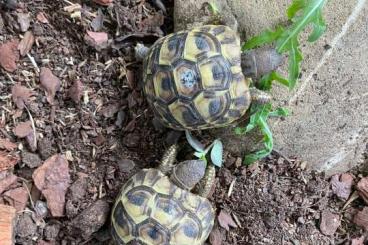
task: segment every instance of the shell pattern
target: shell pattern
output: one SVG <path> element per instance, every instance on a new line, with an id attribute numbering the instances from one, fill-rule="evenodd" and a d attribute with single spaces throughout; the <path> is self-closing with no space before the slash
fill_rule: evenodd
<path id="1" fill-rule="evenodd" d="M 201 245 L 208 237 L 212 229 L 214 221 L 214 212 L 210 203 L 207 199 L 191 193 L 176 186 L 163 173 L 156 169 L 144 169 L 132 177 L 123 187 L 116 201 L 112 211 L 112 236 L 116 244 L 126 244 L 133 241 L 137 241 L 141 244 L 152 245 Z"/>
<path id="2" fill-rule="evenodd" d="M 250 105 L 250 96 L 249 89 L 250 79 L 245 78 L 241 69 L 241 53 L 239 36 L 227 26 L 219 25 L 207 25 L 187 31 L 177 32 L 159 39 L 151 48 L 144 61 L 144 92 L 156 116 L 167 126 L 179 130 L 189 129 L 194 130 L 226 126 L 243 116 Z"/>

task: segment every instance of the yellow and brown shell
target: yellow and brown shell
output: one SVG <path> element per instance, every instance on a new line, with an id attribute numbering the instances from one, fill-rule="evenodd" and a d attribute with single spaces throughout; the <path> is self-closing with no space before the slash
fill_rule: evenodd
<path id="1" fill-rule="evenodd" d="M 243 116 L 250 105 L 250 96 L 249 89 L 250 79 L 246 79 L 242 73 L 240 39 L 236 32 L 226 26 L 218 25 L 208 25 L 187 31 L 177 32 L 159 39 L 151 48 L 144 61 L 144 90 L 149 103 L 157 116 L 166 126 L 180 130 L 189 129 L 194 130 L 226 126 Z"/>
<path id="2" fill-rule="evenodd" d="M 170 179 L 157 169 L 144 169 L 132 177 L 123 187 L 114 205 L 112 212 L 112 236 L 116 244 L 126 244 L 133 241 L 148 245 L 201 245 L 208 237 L 212 229 L 214 221 L 214 212 L 210 203 L 207 199 L 189 192 L 178 187 L 170 181 Z"/>

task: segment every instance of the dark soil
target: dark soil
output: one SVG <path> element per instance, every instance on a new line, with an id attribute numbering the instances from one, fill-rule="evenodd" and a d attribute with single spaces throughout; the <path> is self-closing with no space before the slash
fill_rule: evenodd
<path id="1" fill-rule="evenodd" d="M 37 39 L 30 53 L 39 67 L 48 67 L 62 82 L 60 91 L 56 93 L 54 106 L 49 104 L 39 82 L 39 74 L 27 56 L 22 57 L 14 74 L 0 69 L 0 138 L 7 138 L 18 145 L 20 160 L 12 172 L 19 177 L 17 186 L 28 186 L 32 202 L 28 200 L 26 209 L 20 215 L 16 230 L 17 244 L 107 244 L 111 241 L 108 229 L 110 208 L 122 184 L 133 174 L 142 168 L 155 166 L 166 148 L 178 139 L 181 134 L 161 127 L 152 121 L 152 113 L 147 105 L 140 86 L 141 64 L 134 59 L 133 51 L 136 41 L 152 44 L 158 37 L 172 32 L 172 0 L 163 1 L 167 9 L 166 15 L 150 1 L 116 0 L 113 8 L 102 7 L 89 1 L 70 1 L 82 4 L 81 19 L 74 19 L 63 8 L 70 5 L 69 1 L 23 1 L 16 11 L 9 8 L 16 0 L 2 0 L 0 4 L 0 44 L 17 37 L 21 34 L 15 17 L 17 12 L 29 13 L 31 22 L 30 29 Z M 348 209 L 341 211 L 343 204 L 332 196 L 329 184 L 323 175 L 303 170 L 303 164 L 275 154 L 257 164 L 247 168 L 241 165 L 241 156 L 232 156 L 226 153 L 225 167 L 218 171 L 216 189 L 211 198 L 218 214 L 222 209 L 230 214 L 237 227 L 231 227 L 228 232 L 217 224 L 211 237 L 211 244 L 260 244 L 348 244 L 352 236 L 360 234 L 360 230 L 353 229 L 348 226 L 351 216 Z M 66 194 L 65 217 L 55 218 L 47 211 L 45 198 L 33 184 L 32 172 L 54 153 L 62 153 L 68 156 L 70 173 L 72 182 Z M 27 106 L 34 120 L 37 132 L 37 150 L 33 152 L 27 141 L 16 137 L 12 131 L 17 124 L 29 120 L 29 116 L 25 110 L 20 116 L 11 96 L 13 83 L 19 83 L 34 91 L 35 97 Z M 105 22 L 100 31 L 108 33 L 110 40 L 107 49 L 98 50 L 86 44 L 84 37 L 87 30 L 91 31 L 91 14 L 97 14 L 98 8 L 105 15 Z M 320 213 L 325 210 L 329 210 L 342 215 L 343 219 L 341 228 L 333 236 L 324 236 L 319 229 Z M 81 81 L 84 87 L 82 98 L 77 104 L 69 97 L 69 91 L 76 79 Z M 183 146 L 178 160 L 192 157 L 192 152 L 182 136 L 179 140 Z M 50 24 L 43 24 L 36 20 L 38 12 L 43 12 Z M 210 139 L 204 132 L 201 139 L 208 143 Z M 0 194 L 0 204 L 7 202 Z M 230 186 L 232 190 L 228 197 Z"/>

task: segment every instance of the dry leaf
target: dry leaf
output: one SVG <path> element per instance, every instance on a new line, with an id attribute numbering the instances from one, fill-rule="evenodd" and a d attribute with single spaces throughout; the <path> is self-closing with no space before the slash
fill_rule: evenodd
<path id="1" fill-rule="evenodd" d="M 87 44 L 93 47 L 97 50 L 99 51 L 107 47 L 108 43 L 108 34 L 104 32 L 97 32 L 87 31 L 87 33 L 85 36 L 85 40 Z"/>
<path id="2" fill-rule="evenodd" d="M 3 179 L 0 180 L 0 194 L 4 192 L 6 190 L 12 185 L 17 182 L 17 176 L 15 176 L 15 175 L 11 173 Z"/>
<path id="3" fill-rule="evenodd" d="M 357 189 L 360 196 L 364 201 L 367 205 L 368 203 L 368 177 L 365 177 L 361 179 L 356 186 Z"/>
<path id="4" fill-rule="evenodd" d="M 331 187 L 334 194 L 338 197 L 343 200 L 347 200 L 349 197 L 351 193 L 352 187 L 354 183 L 354 180 L 352 175 L 346 173 L 344 174 L 337 174 L 333 176 L 332 177 L 330 183 L 331 181 Z"/>
<path id="5" fill-rule="evenodd" d="M 357 225 L 363 227 L 367 232 L 368 230 L 368 207 L 364 207 L 362 211 L 358 211 L 358 212 L 354 217 L 353 222 Z"/>
<path id="6" fill-rule="evenodd" d="M 335 214 L 327 210 L 324 210 L 321 215 L 320 228 L 321 232 L 325 235 L 327 235 L 329 236 L 334 234 L 338 228 L 340 226 L 341 222 L 340 218 L 338 214 Z"/>
<path id="7" fill-rule="evenodd" d="M 28 198 L 29 196 L 27 190 L 23 187 L 18 187 L 20 188 L 13 189 L 6 192 L 3 195 L 6 201 L 17 210 L 17 212 L 23 211 L 25 208 L 27 204 Z"/>
<path id="8" fill-rule="evenodd" d="M 47 101 L 51 104 L 53 104 L 55 95 L 57 91 L 59 91 L 61 86 L 61 82 L 58 77 L 55 76 L 49 68 L 43 67 L 41 68 L 40 77 L 40 81 L 42 86 L 46 93 L 47 99 Z"/>
<path id="9" fill-rule="evenodd" d="M 226 211 L 222 210 L 221 210 L 219 215 L 218 216 L 218 221 L 221 227 L 222 227 L 228 231 L 229 231 L 229 227 L 237 228 L 237 226 L 233 219 L 232 218 Z"/>
<path id="10" fill-rule="evenodd" d="M 13 72 L 17 69 L 17 65 L 16 63 L 19 59 L 20 58 L 18 48 L 18 41 L 16 40 L 12 40 L 0 45 L 0 64 L 5 70 L 9 72 Z"/>
<path id="11" fill-rule="evenodd" d="M 18 13 L 17 15 L 18 19 L 19 27 L 20 25 L 20 30 L 21 32 L 25 32 L 29 29 L 30 25 L 30 15 L 27 13 Z"/>
<path id="12" fill-rule="evenodd" d="M 33 33 L 31 31 L 27 31 L 24 36 L 22 40 L 20 42 L 18 46 L 18 48 L 20 52 L 21 56 L 25 56 L 31 49 L 34 43 L 35 39 Z"/>
<path id="13" fill-rule="evenodd" d="M 18 156 L 11 155 L 4 151 L 0 151 L 0 171 L 6 170 L 14 167 L 14 165 L 18 162 L 19 158 Z"/>
<path id="14" fill-rule="evenodd" d="M 93 2 L 94 2 L 101 5 L 106 6 L 111 5 L 109 4 L 113 3 L 113 0 L 93 0 Z"/>
<path id="15" fill-rule="evenodd" d="M 97 14 L 97 16 L 93 19 L 91 23 L 91 28 L 92 26 L 93 31 L 97 32 L 101 30 L 103 27 L 104 16 L 101 9 L 99 7 Z"/>
<path id="16" fill-rule="evenodd" d="M 43 12 L 39 12 L 36 17 L 36 19 L 40 22 L 44 24 L 48 24 L 49 22 L 44 13 Z"/>
<path id="17" fill-rule="evenodd" d="M 30 101 L 30 98 L 33 94 L 32 90 L 29 89 L 19 84 L 15 84 L 12 88 L 12 97 L 13 101 L 17 106 L 20 109 L 24 109 L 25 105 L 28 105 Z"/>
<path id="18" fill-rule="evenodd" d="M 16 149 L 17 147 L 17 145 L 16 144 L 11 142 L 10 140 L 6 139 L 1 139 L 0 137 L 0 149 L 4 149 L 8 151 L 12 151 Z"/>
<path id="19" fill-rule="evenodd" d="M 83 95 L 83 86 L 82 82 L 78 79 L 76 80 L 75 80 L 72 86 L 69 90 L 69 96 L 75 103 L 79 103 L 81 98 Z"/>
<path id="20" fill-rule="evenodd" d="M 42 193 L 45 197 L 49 208 L 53 217 L 60 217 L 64 215 L 65 197 L 66 192 L 70 184 L 70 177 L 69 172 L 68 163 L 66 159 L 63 155 L 57 154 L 49 158 L 44 162 L 42 166 L 38 167 L 34 172 L 32 177 L 36 186 Z"/>
<path id="21" fill-rule="evenodd" d="M 20 138 L 23 138 L 27 136 L 32 133 L 33 133 L 32 125 L 31 121 L 27 121 L 25 122 L 19 123 L 14 129 L 13 131 L 16 136 Z"/>

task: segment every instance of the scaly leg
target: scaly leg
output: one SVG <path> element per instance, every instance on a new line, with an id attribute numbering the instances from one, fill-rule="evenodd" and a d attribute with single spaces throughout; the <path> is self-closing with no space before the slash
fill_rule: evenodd
<path id="1" fill-rule="evenodd" d="M 179 145 L 175 144 L 169 147 L 169 148 L 164 154 L 161 160 L 161 163 L 158 168 L 162 173 L 166 174 L 170 172 L 171 172 L 172 168 L 173 168 L 174 164 L 178 151 L 178 146 Z"/>
<path id="2" fill-rule="evenodd" d="M 211 164 L 207 164 L 207 166 L 206 171 L 204 176 L 198 185 L 197 194 L 203 197 L 208 197 L 208 196 L 211 192 L 214 184 L 215 184 L 216 171 L 214 166 Z"/>

